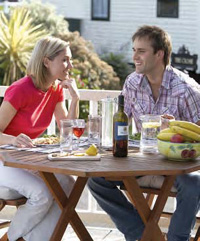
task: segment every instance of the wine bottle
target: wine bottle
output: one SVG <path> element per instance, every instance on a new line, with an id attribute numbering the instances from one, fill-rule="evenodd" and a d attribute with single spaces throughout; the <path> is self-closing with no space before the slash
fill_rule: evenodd
<path id="1" fill-rule="evenodd" d="M 123 95 L 119 95 L 118 98 L 118 111 L 114 114 L 113 119 L 113 156 L 118 157 L 126 157 L 128 153 L 128 117 L 126 113 L 124 111 L 124 97 Z"/>

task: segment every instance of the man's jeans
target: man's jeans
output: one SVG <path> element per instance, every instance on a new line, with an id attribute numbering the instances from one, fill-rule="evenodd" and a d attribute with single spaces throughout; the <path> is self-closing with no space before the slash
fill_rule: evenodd
<path id="1" fill-rule="evenodd" d="M 123 182 L 117 181 L 108 181 L 103 178 L 90 178 L 88 182 L 88 186 L 92 194 L 99 204 L 104 211 L 108 213 L 118 229 L 123 233 L 127 241 L 134 241 L 141 238 L 144 227 L 144 225 L 137 211 L 124 195 L 118 188 Z M 193 227 L 195 223 L 197 213 L 199 209 L 200 201 L 200 173 L 194 171 L 194 173 L 183 175 L 178 176 L 174 184 L 177 190 L 177 206 L 176 210 L 172 216 L 168 234 L 168 241 L 189 241 L 190 232 Z"/>

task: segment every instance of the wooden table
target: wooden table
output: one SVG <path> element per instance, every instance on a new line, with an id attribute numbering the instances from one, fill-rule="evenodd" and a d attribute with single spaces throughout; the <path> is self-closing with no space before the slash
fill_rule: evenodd
<path id="1" fill-rule="evenodd" d="M 75 210 L 77 204 L 87 181 L 88 177 L 104 177 L 117 180 L 122 180 L 125 186 L 145 225 L 145 229 L 141 240 L 144 241 L 163 241 L 165 240 L 158 225 L 158 222 L 168 197 L 171 188 L 177 175 L 183 174 L 195 171 L 200 169 L 200 160 L 184 162 L 177 162 L 169 161 L 158 155 L 143 155 L 135 150 L 129 152 L 129 156 L 125 158 L 117 158 L 113 157 L 111 152 L 106 152 L 102 154 L 101 161 L 49 161 L 46 154 L 37 153 L 22 151 L 7 150 L 3 152 L 9 153 L 12 158 L 4 160 L 4 165 L 12 167 L 29 169 L 38 171 L 50 190 L 62 211 L 56 227 L 51 238 L 51 241 L 57 241 L 61 240 L 67 226 L 70 223 L 80 240 L 87 241 L 93 240 L 83 224 Z M 164 175 L 166 176 L 153 210 L 150 209 L 137 182 L 135 177 L 143 175 Z M 67 197 L 57 181 L 53 173 L 57 173 L 77 176 L 76 182 L 69 198 Z"/>

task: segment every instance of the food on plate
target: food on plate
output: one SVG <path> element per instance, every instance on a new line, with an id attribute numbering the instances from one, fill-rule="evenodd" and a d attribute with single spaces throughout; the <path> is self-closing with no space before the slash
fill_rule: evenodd
<path id="1" fill-rule="evenodd" d="M 53 152 L 52 157 L 63 157 L 70 156 L 70 153 L 64 152 L 66 153 L 54 153 Z"/>
<path id="2" fill-rule="evenodd" d="M 78 152 L 73 154 L 75 156 L 86 156 L 86 153 L 83 153 L 79 152 L 81 153 Z"/>
<path id="3" fill-rule="evenodd" d="M 60 140 L 58 139 L 60 138 L 54 135 L 50 136 L 44 135 L 47 137 L 36 138 L 38 139 L 33 140 L 33 144 L 36 145 L 42 145 L 55 144 L 59 144 Z"/>
<path id="4" fill-rule="evenodd" d="M 135 140 L 140 140 L 141 136 L 141 133 L 135 133 L 135 134 L 130 136 L 130 139 Z"/>
<path id="5" fill-rule="evenodd" d="M 92 144 L 85 152 L 87 155 L 92 156 L 96 156 L 98 152 L 98 150 L 96 146 L 97 145 Z"/>

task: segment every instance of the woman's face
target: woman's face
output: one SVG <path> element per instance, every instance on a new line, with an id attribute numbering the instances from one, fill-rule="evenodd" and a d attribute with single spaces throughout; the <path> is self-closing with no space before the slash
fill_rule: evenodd
<path id="1" fill-rule="evenodd" d="M 64 80 L 69 79 L 69 70 L 73 67 L 71 58 L 72 56 L 71 51 L 69 47 L 68 47 L 65 49 L 56 56 L 53 60 L 48 59 L 48 64 L 45 66 L 48 68 L 49 74 L 49 78 L 53 79 L 54 82 L 57 79 Z"/>

